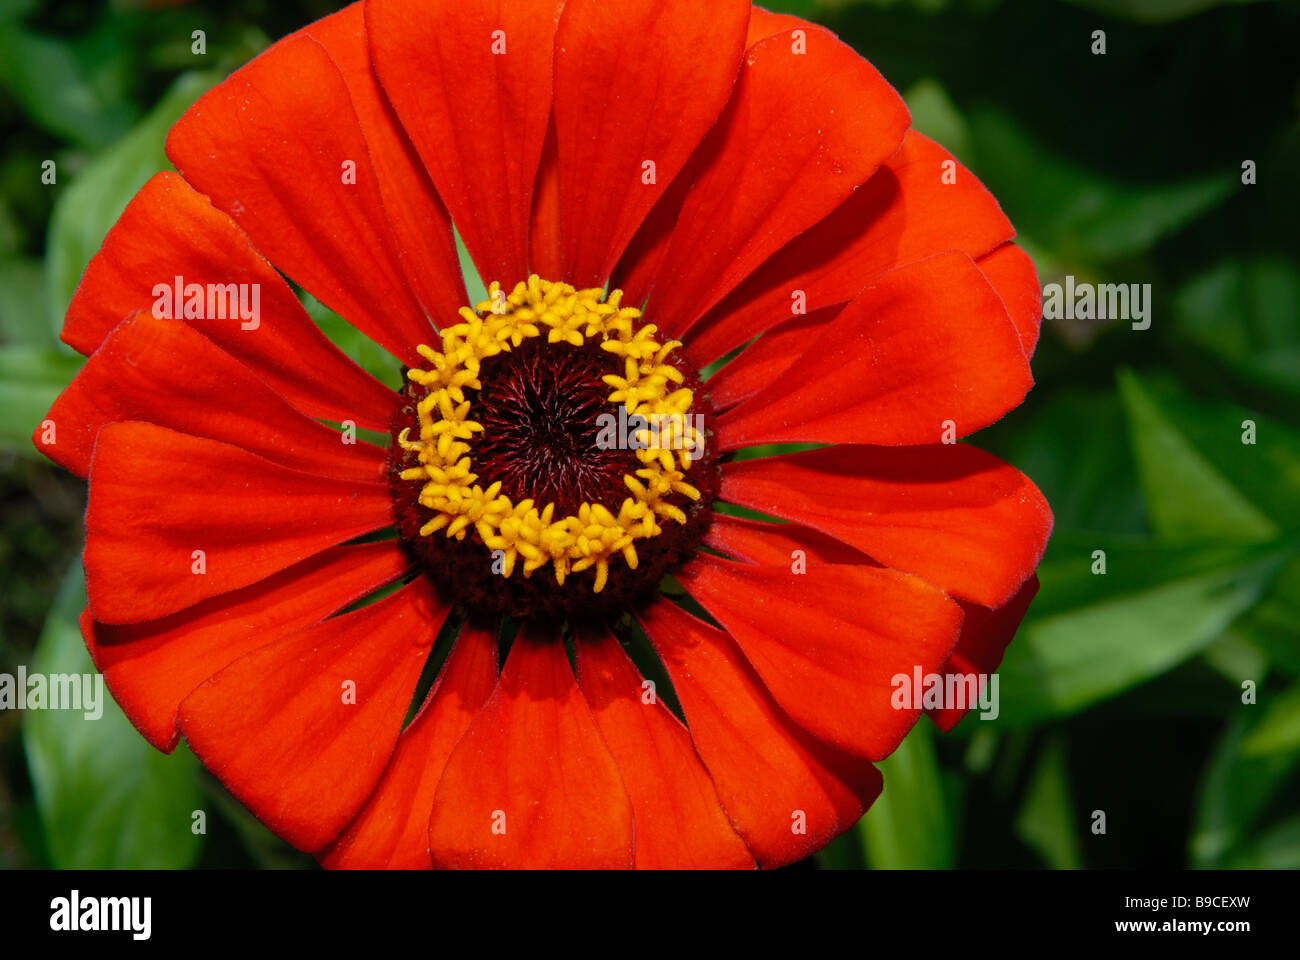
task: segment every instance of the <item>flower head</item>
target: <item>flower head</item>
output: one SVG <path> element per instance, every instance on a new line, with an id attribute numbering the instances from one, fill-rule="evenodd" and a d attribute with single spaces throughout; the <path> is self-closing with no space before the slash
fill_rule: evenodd
<path id="1" fill-rule="evenodd" d="M 281 41 L 203 97 L 172 129 L 167 152 L 180 172 L 158 174 L 133 200 L 90 265 L 69 310 L 62 338 L 90 358 L 34 438 L 45 454 L 88 479 L 85 639 L 115 698 L 146 739 L 167 751 L 183 736 L 209 769 L 274 831 L 331 866 L 778 866 L 811 854 L 854 823 L 882 788 L 877 768 L 923 712 L 892 697 L 898 675 L 992 672 L 1031 599 L 1052 516 L 1029 479 L 959 439 L 997 420 L 1025 397 L 1039 316 L 1037 276 L 992 196 L 944 150 L 914 131 L 902 100 L 870 65 L 823 27 L 729 0 L 493 0 L 364 0 Z M 321 335 L 285 276 L 392 353 L 398 391 L 366 374 Z M 459 267 L 452 222 L 489 287 L 484 302 L 471 305 Z M 927 711 L 946 729 L 965 709 L 945 703 Z"/>

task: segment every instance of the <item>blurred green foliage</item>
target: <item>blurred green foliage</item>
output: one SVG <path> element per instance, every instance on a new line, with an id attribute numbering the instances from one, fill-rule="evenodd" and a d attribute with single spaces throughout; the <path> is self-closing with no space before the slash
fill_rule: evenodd
<path id="1" fill-rule="evenodd" d="M 1047 494 L 1058 520 L 1035 603 L 1000 672 L 1001 715 L 994 721 L 971 716 L 946 736 L 922 724 L 884 765 L 886 792 L 862 821 L 817 860 L 831 867 L 1300 867 L 1300 391 L 1300 137 L 1300 2 L 1199 0 L 789 0 L 768 5 L 827 23 L 906 95 L 917 127 L 945 144 L 995 192 L 1044 280 L 1152 284 L 1152 327 L 1136 332 L 1125 321 L 1047 320 L 1034 366 L 1037 386 L 1025 406 L 974 440 L 1025 470 Z M 75 565 L 85 487 L 37 458 L 29 434 L 80 361 L 56 340 L 61 318 L 83 268 L 129 197 L 164 164 L 162 135 L 189 101 L 268 42 L 333 9 L 325 2 L 238 0 L 147 8 L 129 0 L 107 3 L 0 0 L 0 492 L 6 533 L 0 543 L 0 672 L 22 663 L 86 669 L 75 621 L 85 594 Z M 0 716 L 0 866 L 301 866 L 310 863 L 260 827 L 181 747 L 169 758 L 150 750 L 111 703 L 109 722 L 89 725 L 57 712 Z M 353 356 L 391 381 L 383 356 L 308 297 L 309 312 Z M 190 812 L 208 811 L 207 836 L 190 832 Z M 191 53 L 192 30 L 206 31 L 207 54 Z M 55 161 L 57 183 L 41 185 L 42 163 Z M 1256 163 L 1258 183 L 1242 184 L 1242 162 Z M 1095 30 L 1105 31 L 1106 55 L 1092 54 Z"/>
<path id="2" fill-rule="evenodd" d="M 170 756 L 160 753 L 140 737 L 119 710 L 113 709 L 92 723 L 80 711 L 33 711 L 25 716 L 23 734 L 35 798 L 51 863 L 58 867 L 100 869 L 120 867 L 175 868 L 190 866 L 197 856 L 202 835 L 184 828 L 200 805 L 197 760 L 183 746 Z M 81 675 L 94 672 L 76 621 L 85 605 L 84 581 L 78 564 L 66 578 L 39 641 L 37 656 L 29 668 L 32 673 Z"/>

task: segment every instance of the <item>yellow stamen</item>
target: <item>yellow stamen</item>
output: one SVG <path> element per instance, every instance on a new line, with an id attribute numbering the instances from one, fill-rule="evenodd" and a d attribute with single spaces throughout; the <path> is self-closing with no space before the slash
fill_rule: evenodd
<path id="1" fill-rule="evenodd" d="M 658 342 L 655 325 L 636 326 L 642 311 L 622 305 L 622 290 L 579 289 L 533 276 L 507 294 L 498 282 L 490 285 L 486 302 L 459 310 L 461 322 L 442 330 L 442 351 L 421 344 L 417 349 L 430 367 L 408 371 L 409 379 L 429 392 L 417 405 L 419 440 L 404 429 L 397 439 L 401 449 L 418 454 L 419 465 L 402 471 L 401 479 L 423 483 L 418 501 L 436 514 L 419 531 L 425 537 L 445 529 L 447 537 L 461 539 L 473 531 L 489 550 L 502 552 L 502 575 L 510 577 L 521 558 L 524 577 L 550 563 L 560 586 L 570 574 L 595 568 L 594 593 L 606 587 L 611 559 L 620 555 L 631 570 L 639 563 L 634 541 L 652 538 L 662 531 L 659 518 L 685 524 L 686 512 L 666 499 L 675 494 L 697 502 L 701 492 L 685 481 L 684 473 L 703 451 L 704 438 L 686 418 L 694 399 L 680 370 L 666 362 L 679 341 Z M 624 377 L 606 376 L 610 403 L 625 406 L 628 418 L 640 415 L 652 428 L 636 431 L 638 470 L 623 479 L 632 496 L 624 500 L 617 516 L 602 504 L 583 504 L 576 515 L 557 517 L 554 502 L 538 509 L 530 499 L 515 505 L 495 481 L 484 490 L 471 468 L 468 441 L 484 427 L 470 418 L 471 402 L 464 391 L 481 389 L 479 374 L 482 360 L 511 350 L 544 332 L 548 343 L 579 346 L 598 341 L 602 349 L 624 359 Z"/>

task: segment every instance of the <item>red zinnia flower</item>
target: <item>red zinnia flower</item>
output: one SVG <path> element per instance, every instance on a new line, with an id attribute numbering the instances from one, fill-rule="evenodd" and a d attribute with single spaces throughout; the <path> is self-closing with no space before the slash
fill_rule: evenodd
<path id="1" fill-rule="evenodd" d="M 805 857 L 854 823 L 882 788 L 874 762 L 895 749 L 921 711 L 891 705 L 893 676 L 994 670 L 1030 599 L 1052 519 L 1040 492 L 1018 471 L 955 439 L 993 423 L 1025 397 L 1040 311 L 1037 275 L 993 198 L 939 146 L 912 131 L 903 101 L 869 64 L 822 27 L 725 0 L 365 0 L 284 39 L 202 98 L 172 129 L 167 152 L 181 174 L 159 173 L 134 199 L 85 272 L 62 337 L 90 358 L 35 437 L 47 455 L 88 479 L 85 639 L 119 704 L 150 743 L 170 751 L 182 734 L 214 774 L 277 834 L 331 866 L 777 866 Z M 276 267 L 410 367 L 400 395 L 368 376 L 323 338 Z M 470 311 L 450 226 L 454 221 L 482 276 L 504 284 Z M 455 641 L 415 719 L 403 723 L 439 632 Z M 821 447 L 759 459 L 734 459 L 742 447 L 798 442 Z M 658 677 L 647 637 L 672 686 L 655 689 L 623 647 Z M 768 521 L 713 512 L 714 500 L 760 512 Z M 355 427 L 391 435 L 388 449 L 355 440 Z M 498 672 L 503 621 L 519 629 Z M 932 711 L 946 729 L 962 710 Z"/>

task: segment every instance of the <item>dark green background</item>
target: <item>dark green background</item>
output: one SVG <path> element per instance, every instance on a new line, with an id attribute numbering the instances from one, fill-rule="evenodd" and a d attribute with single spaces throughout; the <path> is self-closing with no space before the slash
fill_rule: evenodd
<path id="1" fill-rule="evenodd" d="M 1047 283 L 1061 280 L 1152 284 L 1152 328 L 1137 333 L 1124 322 L 1046 321 L 1034 368 L 1038 385 L 1024 406 L 974 440 L 1026 470 L 1047 494 L 1058 519 L 1038 598 L 1000 673 L 1002 717 L 990 722 L 971 717 L 945 737 L 924 722 L 885 765 L 886 793 L 860 824 L 815 860 L 825 866 L 1009 867 L 1300 866 L 1300 398 L 1300 85 L 1300 3 L 1200 0 L 871 0 L 774 5 L 825 22 L 870 59 L 909 100 L 917 126 L 953 150 L 997 194 Z M 82 269 L 131 194 L 165 162 L 160 146 L 167 127 L 195 96 L 274 39 L 334 9 L 329 3 L 241 0 L 144 9 L 138 4 L 0 0 L 0 510 L 0 672 L 88 670 L 74 621 L 84 596 L 76 568 L 85 485 L 37 457 L 27 438 L 80 360 L 56 341 L 62 315 Z M 99 724 L 58 712 L 0 713 L 0 866 L 311 866 L 246 814 L 183 749 L 170 758 L 151 750 L 115 709 Z M 365 364 L 382 362 L 321 310 L 322 324 Z M 189 832 L 191 810 L 208 811 L 207 836 Z M 207 55 L 190 53 L 192 30 L 206 31 Z M 1107 551 L 1107 575 L 1092 575 L 1092 551 Z M 56 160 L 57 184 L 41 185 L 41 163 Z M 1242 161 L 1256 161 L 1258 184 L 1241 184 Z M 1243 420 L 1256 422 L 1257 444 L 1241 443 Z M 1096 29 L 1106 31 L 1107 54 L 1090 53 Z M 1242 705 L 1242 682 L 1256 684 L 1257 704 Z M 1106 812 L 1106 834 L 1089 830 L 1095 810 Z"/>

